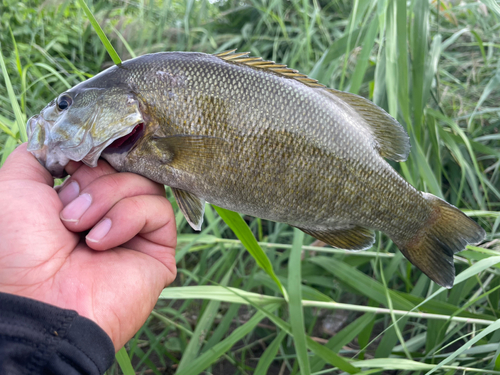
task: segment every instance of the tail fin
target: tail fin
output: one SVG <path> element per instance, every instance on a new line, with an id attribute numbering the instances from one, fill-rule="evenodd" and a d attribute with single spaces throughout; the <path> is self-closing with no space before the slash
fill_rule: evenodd
<path id="1" fill-rule="evenodd" d="M 431 279 L 443 287 L 452 288 L 455 276 L 455 270 L 453 260 L 453 254 L 463 250 L 467 244 L 477 244 L 485 238 L 486 233 L 479 225 L 455 207 L 431 194 L 423 193 L 424 197 L 429 200 L 434 209 L 432 215 L 415 237 L 402 243 L 395 242 L 408 260 L 415 265 Z"/>

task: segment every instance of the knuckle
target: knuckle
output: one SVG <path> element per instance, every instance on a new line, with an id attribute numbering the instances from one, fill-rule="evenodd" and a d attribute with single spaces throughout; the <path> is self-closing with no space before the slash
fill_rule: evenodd
<path id="1" fill-rule="evenodd" d="M 103 187 L 106 191 L 115 192 L 120 191 L 124 188 L 117 173 L 113 174 L 111 174 L 104 176 L 106 177 L 101 178 L 101 181 L 104 186 Z"/>
<path id="2" fill-rule="evenodd" d="M 148 212 L 147 207 L 148 206 L 147 202 L 144 198 L 143 196 L 134 196 L 136 197 L 129 198 L 128 201 L 131 210 L 133 210 L 136 212 L 140 212 L 147 216 Z"/>

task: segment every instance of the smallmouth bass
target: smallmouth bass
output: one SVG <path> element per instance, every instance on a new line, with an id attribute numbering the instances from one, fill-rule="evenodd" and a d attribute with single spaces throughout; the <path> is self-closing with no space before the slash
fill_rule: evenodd
<path id="1" fill-rule="evenodd" d="M 360 96 L 327 88 L 313 80 L 285 66 L 231 51 L 215 55 L 199 53 L 171 52 L 145 55 L 112 67 L 60 95 L 28 121 L 29 149 L 54 176 L 62 176 L 69 160 L 81 161 L 92 167 L 101 156 L 117 170 L 136 173 L 171 187 L 181 210 L 192 227 L 200 231 L 206 201 L 228 209 L 274 221 L 287 223 L 334 247 L 356 250 L 369 248 L 375 242 L 374 229 L 386 233 L 408 259 L 439 285 L 451 288 L 454 278 L 453 254 L 464 249 L 468 243 L 479 244 L 485 237 L 484 230 L 455 207 L 430 194 L 416 191 L 383 158 L 404 162 L 410 150 L 409 139 L 403 127 L 382 109 Z"/>

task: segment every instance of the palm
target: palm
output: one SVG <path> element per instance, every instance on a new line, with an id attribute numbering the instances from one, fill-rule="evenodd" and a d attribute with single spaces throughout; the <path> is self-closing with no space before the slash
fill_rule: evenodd
<path id="1" fill-rule="evenodd" d="M 0 267 L 0 290 L 40 300 L 60 307 L 74 310 L 98 323 L 111 337 L 117 348 L 121 347 L 142 324 L 153 307 L 162 288 L 175 279 L 175 224 L 172 219 L 171 210 L 162 194 L 162 187 L 136 175 L 120 174 L 119 178 L 127 187 L 120 193 L 115 186 L 113 199 L 98 193 L 110 186 L 110 179 L 117 180 L 109 166 L 103 163 L 93 170 L 75 165 L 71 180 L 77 180 L 84 191 L 88 191 L 95 196 L 95 200 L 79 222 L 63 222 L 59 216 L 66 203 L 48 183 L 51 179 L 32 157 L 24 152 L 20 157 L 38 171 L 35 178 L 27 179 L 22 173 L 17 177 L 10 158 L 0 173 Z M 98 243 L 85 242 L 85 237 L 81 232 L 91 228 L 104 216 L 113 218 L 113 226 L 108 235 Z M 142 218 L 140 202 L 144 202 L 146 216 Z M 157 213 L 154 218 L 147 217 L 147 212 Z M 136 212 L 131 212 L 130 205 L 137 208 Z"/>

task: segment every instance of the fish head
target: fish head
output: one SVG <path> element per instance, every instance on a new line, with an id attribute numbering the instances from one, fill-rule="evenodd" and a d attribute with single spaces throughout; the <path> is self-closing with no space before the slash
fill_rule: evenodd
<path id="1" fill-rule="evenodd" d="M 54 177 L 61 177 L 65 175 L 64 168 L 70 160 L 80 161 L 91 167 L 95 167 L 102 152 L 108 147 L 123 152 L 129 151 L 144 130 L 144 117 L 141 110 L 140 101 L 132 90 L 124 84 L 107 88 L 99 87 L 88 87 L 85 82 L 61 94 L 47 105 L 39 114 L 32 117 L 27 121 L 28 149 Z"/>

